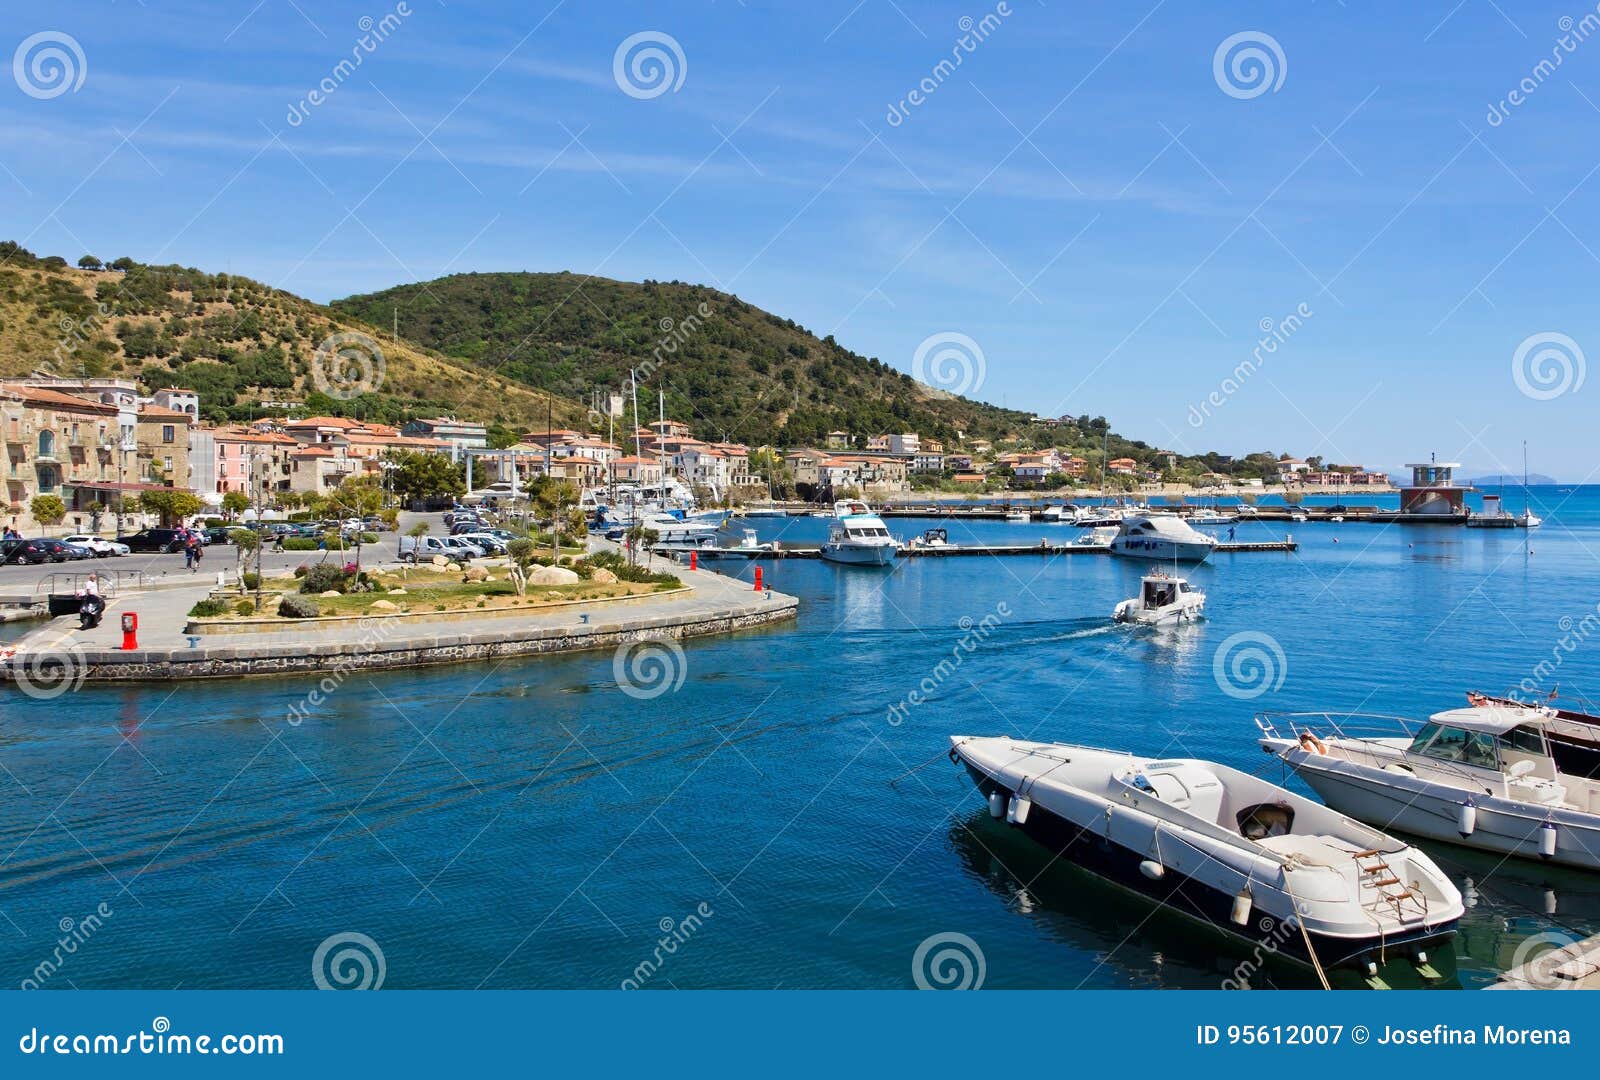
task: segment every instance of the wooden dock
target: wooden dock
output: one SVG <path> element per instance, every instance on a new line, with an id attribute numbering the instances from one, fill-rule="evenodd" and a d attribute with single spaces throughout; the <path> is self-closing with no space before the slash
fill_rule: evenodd
<path id="1" fill-rule="evenodd" d="M 1495 983 L 1487 988 L 1494 990 L 1565 989 L 1600 990 L 1600 934 L 1582 941 L 1567 943 L 1552 942 L 1552 947 L 1521 966 L 1501 974 Z"/>
<path id="2" fill-rule="evenodd" d="M 1104 547 L 1072 544 L 1032 544 L 1028 545 L 952 545 L 933 547 L 911 547 L 902 549 L 900 553 L 903 557 L 932 558 L 990 556 L 1000 557 L 1014 556 L 1110 555 L 1109 549 Z M 821 547 L 785 547 L 755 551 L 749 548 L 700 548 L 692 549 L 701 559 L 744 559 L 748 560 L 821 559 Z M 1292 552 L 1298 549 L 1299 544 L 1290 537 L 1280 541 L 1241 543 L 1219 543 L 1213 551 L 1219 554 L 1266 552 Z M 656 547 L 656 552 L 669 555 L 682 562 L 687 560 L 690 549 L 671 549 Z"/>

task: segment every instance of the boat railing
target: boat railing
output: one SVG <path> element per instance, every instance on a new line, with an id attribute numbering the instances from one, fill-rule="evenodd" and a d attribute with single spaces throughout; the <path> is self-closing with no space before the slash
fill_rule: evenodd
<path id="1" fill-rule="evenodd" d="M 1369 747 L 1368 740 L 1373 738 L 1414 737 L 1424 722 L 1382 714 L 1321 712 L 1263 713 L 1256 715 L 1255 722 L 1265 737 L 1298 740 L 1303 733 L 1318 737 L 1329 730 L 1340 742 L 1337 750 L 1348 759 L 1380 769 L 1393 764 L 1402 764 L 1414 770 L 1419 766 L 1431 772 L 1452 777 L 1471 788 L 1492 791 L 1483 776 L 1444 759 L 1411 753 L 1408 748 L 1392 748 L 1390 753 L 1381 753 Z M 1287 737 L 1277 731 L 1274 720 L 1288 722 L 1290 733 Z M 1319 720 L 1325 729 L 1320 733 L 1306 721 Z"/>

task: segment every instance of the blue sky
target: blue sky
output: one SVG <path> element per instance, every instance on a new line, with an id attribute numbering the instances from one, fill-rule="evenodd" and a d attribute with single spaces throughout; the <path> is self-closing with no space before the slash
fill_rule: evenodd
<path id="1" fill-rule="evenodd" d="M 979 398 L 1045 413 L 1106 414 L 1119 431 L 1180 450 L 1287 451 L 1388 468 L 1434 451 L 1481 468 L 1520 468 L 1520 440 L 1530 440 L 1534 469 L 1575 481 L 1591 473 L 1595 386 L 1577 385 L 1600 341 L 1594 291 L 1600 260 L 1600 23 L 1561 25 L 1593 9 L 1471 0 L 1359 10 L 1357 5 L 1007 2 L 954 4 L 874 1 L 476 4 L 412 0 L 354 73 L 332 74 L 391 3 L 226 2 L 61 3 L 6 14 L 6 50 L 43 31 L 69 36 L 82 52 L 81 84 L 55 95 L 28 68 L 0 88 L 0 195 L 8 234 L 40 253 L 121 255 L 243 273 L 320 301 L 459 270 L 568 270 L 627 279 L 684 279 L 715 285 L 906 370 L 930 334 L 963 333 L 983 352 Z M 670 37 L 674 87 L 619 86 L 612 67 L 619 44 L 640 31 Z M 1273 70 L 1266 88 L 1213 68 L 1218 45 L 1244 32 Z M 1234 377 L 1262 333 L 1301 308 L 1312 313 L 1253 371 Z M 330 76 L 338 88 L 291 120 L 291 108 Z M 935 88 L 891 123 L 889 111 L 925 78 Z M 1490 123 L 1489 110 L 1526 79 L 1533 88 Z M 994 18 L 962 48 L 962 19 Z"/>

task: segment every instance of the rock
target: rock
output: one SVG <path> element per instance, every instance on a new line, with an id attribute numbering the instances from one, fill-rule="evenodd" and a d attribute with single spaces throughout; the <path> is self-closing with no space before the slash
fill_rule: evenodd
<path id="1" fill-rule="evenodd" d="M 573 584 L 582 580 L 576 572 L 566 568 L 550 566 L 542 566 L 530 569 L 527 580 L 530 584 L 539 585 L 558 585 Z"/>
<path id="2" fill-rule="evenodd" d="M 388 590 L 388 595 L 406 595 L 407 592 L 404 588 L 396 587 Z"/>
<path id="3" fill-rule="evenodd" d="M 319 596 L 324 598 L 335 597 L 342 595 L 338 590 L 327 590 L 320 593 Z"/>
<path id="4" fill-rule="evenodd" d="M 430 562 L 433 566 L 440 567 L 446 567 L 450 564 L 450 560 L 446 557 L 442 555 L 435 555 L 431 557 Z"/>
<path id="5" fill-rule="evenodd" d="M 463 581 L 468 582 L 482 582 L 489 580 L 489 574 L 487 568 L 480 566 L 471 566 L 465 570 Z"/>
<path id="6" fill-rule="evenodd" d="M 284 594 L 279 602 L 278 607 L 278 615 L 288 618 L 314 618 L 319 616 L 320 612 L 318 607 L 313 601 L 299 594 Z"/>
<path id="7" fill-rule="evenodd" d="M 618 579 L 615 573 L 603 567 L 594 569 L 591 580 L 598 584 L 613 584 L 617 583 Z"/>
<path id="8" fill-rule="evenodd" d="M 372 602 L 369 610 L 376 612 L 394 612 L 399 610 L 398 605 L 391 601 L 383 599 Z"/>
<path id="9" fill-rule="evenodd" d="M 460 572 L 462 568 L 460 564 L 452 561 L 449 561 L 444 566 L 444 570 L 447 572 Z"/>

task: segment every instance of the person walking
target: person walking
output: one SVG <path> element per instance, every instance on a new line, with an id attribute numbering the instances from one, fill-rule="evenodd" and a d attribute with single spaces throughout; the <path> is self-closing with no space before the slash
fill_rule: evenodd
<path id="1" fill-rule="evenodd" d="M 180 539 L 185 557 L 185 567 L 193 570 L 195 559 L 194 537 L 186 531 L 180 529 Z"/>

